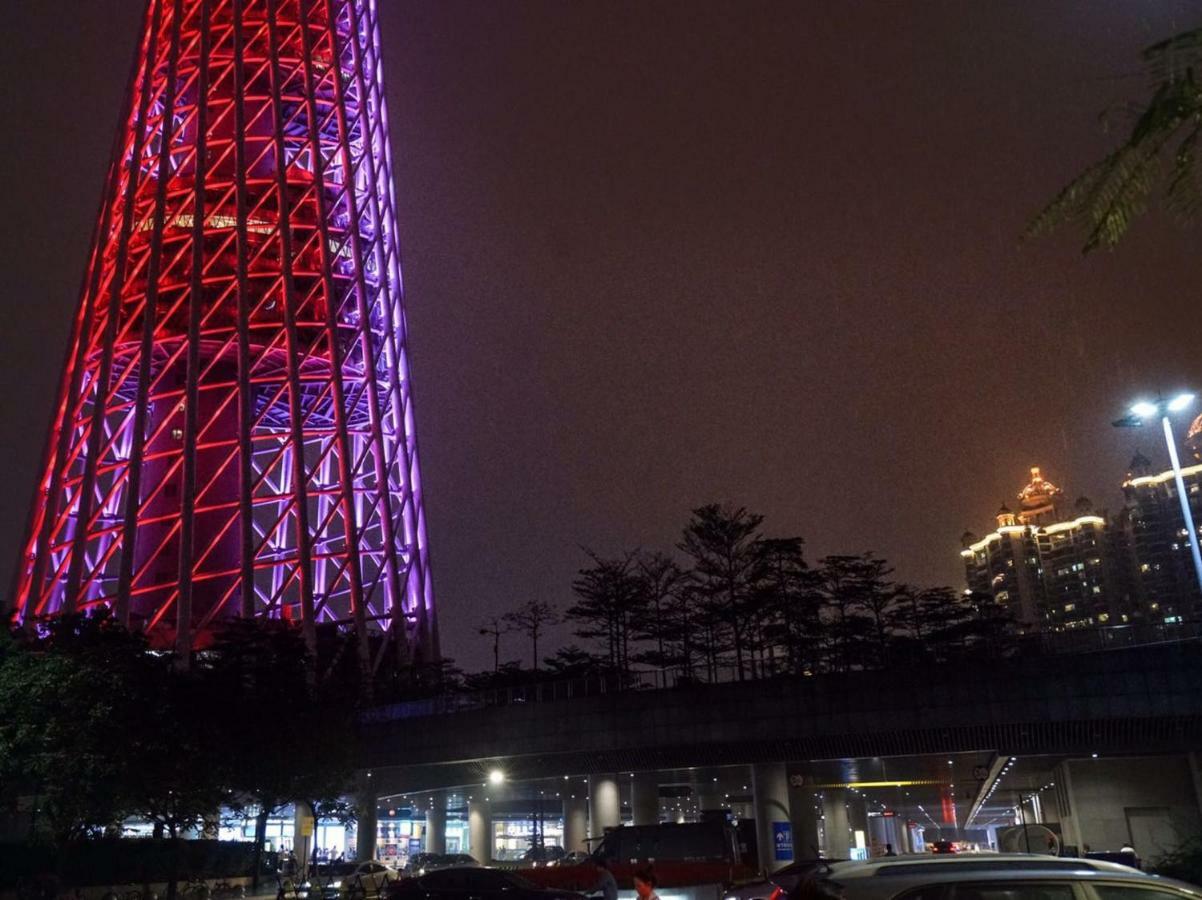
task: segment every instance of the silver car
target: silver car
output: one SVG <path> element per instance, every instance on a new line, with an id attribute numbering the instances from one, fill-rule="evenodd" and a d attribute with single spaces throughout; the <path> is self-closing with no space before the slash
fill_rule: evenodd
<path id="1" fill-rule="evenodd" d="M 951 857 L 889 857 L 869 862 L 837 863 L 801 881 L 790 894 L 790 900 L 973 900 L 1202 900 L 1202 890 L 1192 885 L 1156 877 L 1122 865 L 1096 860 L 1030 855 L 982 854 Z"/>

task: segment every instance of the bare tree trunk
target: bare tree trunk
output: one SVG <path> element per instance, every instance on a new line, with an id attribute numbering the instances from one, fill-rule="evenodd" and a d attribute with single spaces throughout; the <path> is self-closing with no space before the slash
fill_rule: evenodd
<path id="1" fill-rule="evenodd" d="M 262 868 L 263 850 L 265 841 L 268 818 L 268 806 L 264 803 L 260 807 L 256 817 L 254 845 L 252 882 L 251 886 L 252 892 L 256 892 L 259 887 Z"/>

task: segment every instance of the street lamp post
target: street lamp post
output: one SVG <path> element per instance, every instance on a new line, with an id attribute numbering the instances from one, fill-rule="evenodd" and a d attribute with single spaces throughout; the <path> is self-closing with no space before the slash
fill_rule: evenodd
<path id="1" fill-rule="evenodd" d="M 1159 396 L 1155 402 L 1141 401 L 1131 406 L 1129 415 L 1112 423 L 1117 427 L 1129 427 L 1142 425 L 1145 420 L 1160 417 L 1173 472 L 1178 496 L 1187 532 L 1196 577 L 1200 591 L 1202 591 L 1202 556 L 1196 529 L 1191 512 L 1169 414 L 1182 411 L 1189 407 L 1195 398 L 1194 393 L 1181 393 L 1167 400 Z"/>

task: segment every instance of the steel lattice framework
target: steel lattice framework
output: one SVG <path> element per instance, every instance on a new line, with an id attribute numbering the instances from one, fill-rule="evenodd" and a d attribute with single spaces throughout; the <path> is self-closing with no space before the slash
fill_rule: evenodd
<path id="1" fill-rule="evenodd" d="M 319 626 L 328 622 L 356 635 L 363 659 L 390 646 L 404 659 L 437 659 L 438 645 L 414 429 L 397 229 L 375 0 L 149 0 L 87 269 L 16 586 L 16 617 L 29 627 L 44 617 L 108 606 L 119 621 L 146 631 L 155 645 L 191 651 L 225 618 L 261 616 L 297 622 L 312 646 Z"/>

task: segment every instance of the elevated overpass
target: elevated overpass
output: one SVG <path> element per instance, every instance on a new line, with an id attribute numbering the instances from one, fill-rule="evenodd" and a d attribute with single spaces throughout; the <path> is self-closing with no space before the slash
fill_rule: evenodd
<path id="1" fill-rule="evenodd" d="M 1202 747 L 1202 642 L 1191 640 L 1114 650 L 974 662 L 961 665 L 645 689 L 607 690 L 604 682 L 545 684 L 522 691 L 384 706 L 372 711 L 364 728 L 362 764 L 371 771 L 377 792 L 401 793 L 480 783 L 486 772 L 499 767 L 512 779 L 708 766 L 980 752 L 1011 756 L 1190 752 Z"/>

